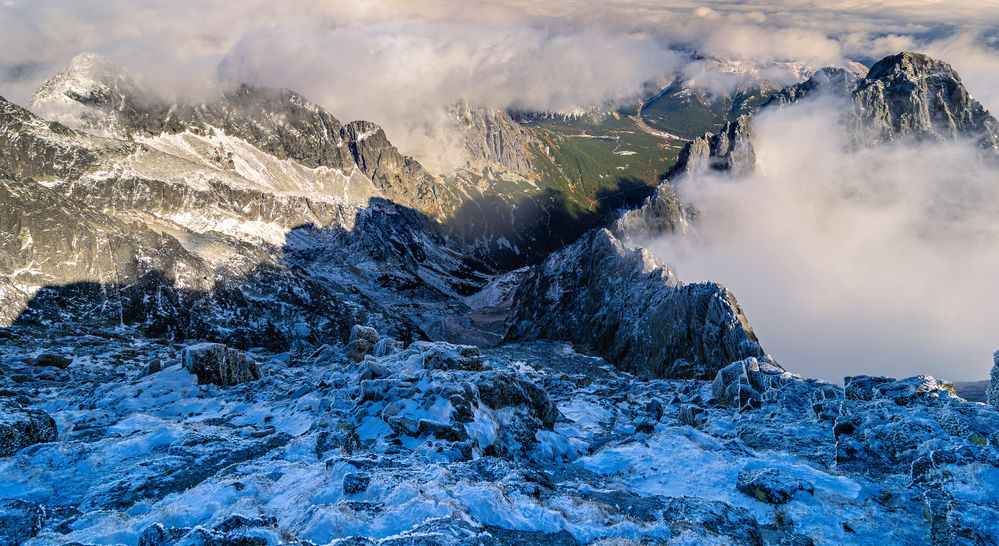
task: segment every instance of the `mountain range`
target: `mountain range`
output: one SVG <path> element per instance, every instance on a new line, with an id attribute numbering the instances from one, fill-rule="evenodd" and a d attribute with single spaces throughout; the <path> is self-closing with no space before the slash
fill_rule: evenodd
<path id="1" fill-rule="evenodd" d="M 999 542 L 999 407 L 962 399 L 951 384 L 931 378 L 847 377 L 843 387 L 800 376 L 765 352 L 766 332 L 755 332 L 733 293 L 718 283 L 684 283 L 671 267 L 634 242 L 687 229 L 700 220 L 675 189 L 698 172 L 739 173 L 754 170 L 753 114 L 820 96 L 839 97 L 856 146 L 972 140 L 987 162 L 999 149 L 999 122 L 972 98 L 950 65 L 918 53 L 899 53 L 870 66 L 810 70 L 793 86 L 753 79 L 720 99 L 673 80 L 632 107 L 559 115 L 541 112 L 507 112 L 459 102 L 448 109 L 467 161 L 453 172 L 435 173 L 400 152 L 378 125 L 364 120 L 346 123 L 294 91 L 241 85 L 195 100 L 179 101 L 142 88 L 121 66 L 87 53 L 41 85 L 25 107 L 0 98 L 0 341 L 0 543 L 277 544 L 817 544 L 832 543 L 987 544 Z"/>

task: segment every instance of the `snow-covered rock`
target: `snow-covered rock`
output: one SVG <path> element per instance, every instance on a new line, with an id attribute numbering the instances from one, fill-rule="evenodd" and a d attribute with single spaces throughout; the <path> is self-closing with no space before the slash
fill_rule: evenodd
<path id="1" fill-rule="evenodd" d="M 351 330 L 347 348 L 349 357 L 355 361 L 362 361 L 366 355 L 374 351 L 380 337 L 376 329 L 362 325 L 354 325 Z"/>
<path id="2" fill-rule="evenodd" d="M 739 472 L 737 487 L 739 491 L 760 501 L 775 505 L 786 504 L 799 490 L 809 494 L 814 494 L 814 486 L 806 481 L 789 474 L 785 471 L 774 468 L 766 468 L 757 470 Z"/>

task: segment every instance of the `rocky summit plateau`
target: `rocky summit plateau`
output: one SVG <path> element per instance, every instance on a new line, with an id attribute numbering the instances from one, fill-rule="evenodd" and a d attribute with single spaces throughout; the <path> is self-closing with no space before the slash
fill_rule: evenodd
<path id="1" fill-rule="evenodd" d="M 973 389 L 921 374 L 910 377 L 850 376 L 838 384 L 804 377 L 766 352 L 766 332 L 755 331 L 732 291 L 715 282 L 685 283 L 670 265 L 634 243 L 646 236 L 688 230 L 699 218 L 674 189 L 697 171 L 740 172 L 755 169 L 753 114 L 825 94 L 839 98 L 860 146 L 971 140 L 984 157 L 999 151 L 999 125 L 946 63 L 917 53 L 899 53 L 864 67 L 809 69 L 793 86 L 757 83 L 705 134 L 688 141 L 667 132 L 679 109 L 706 108 L 678 79 L 654 91 L 635 112 L 593 112 L 576 116 L 497 110 L 460 102 L 447 109 L 469 161 L 451 174 L 435 173 L 399 151 L 382 128 L 369 121 L 344 122 L 297 92 L 251 85 L 230 86 L 203 100 L 183 102 L 153 94 L 112 61 L 85 53 L 42 84 L 23 107 L 0 97 L 0 544 L 299 545 L 647 545 L 998 544 L 999 540 L 999 352 L 988 384 Z M 642 153 L 674 154 L 643 165 L 657 171 L 650 180 L 585 189 L 603 173 L 587 161 L 621 147 L 623 137 L 595 141 L 584 157 L 568 135 L 629 126 L 632 146 L 654 139 Z"/>

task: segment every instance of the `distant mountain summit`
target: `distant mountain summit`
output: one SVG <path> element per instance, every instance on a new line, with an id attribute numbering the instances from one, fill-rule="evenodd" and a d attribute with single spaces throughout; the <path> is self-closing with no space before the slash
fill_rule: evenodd
<path id="1" fill-rule="evenodd" d="M 973 141 L 987 153 L 999 153 L 999 121 L 971 96 L 958 75 L 949 64 L 919 53 L 904 52 L 882 59 L 863 74 L 858 70 L 824 68 L 816 72 L 806 81 L 783 89 L 772 96 L 760 109 L 777 108 L 819 96 L 843 97 L 851 106 L 844 114 L 844 121 L 850 128 L 854 146 L 874 145 L 909 139 L 924 141 Z M 752 138 L 752 116 L 744 115 L 726 123 L 718 132 L 697 137 L 685 146 L 677 162 L 665 175 L 665 180 L 641 207 L 623 214 L 614 227 L 618 233 L 631 237 L 646 237 L 676 230 L 687 224 L 684 208 L 679 202 L 671 183 L 690 175 L 708 171 L 742 173 L 753 171 L 756 161 Z"/>

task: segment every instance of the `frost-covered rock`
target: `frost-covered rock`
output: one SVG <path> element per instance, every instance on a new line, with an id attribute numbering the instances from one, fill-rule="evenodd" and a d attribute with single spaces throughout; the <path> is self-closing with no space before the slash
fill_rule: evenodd
<path id="1" fill-rule="evenodd" d="M 231 386 L 260 379 L 261 375 L 254 357 L 247 353 L 230 348 L 218 343 L 202 343 L 184 348 L 181 355 L 181 361 L 184 368 L 197 376 L 199 384 L 213 384 L 223 386 Z"/>
<path id="2" fill-rule="evenodd" d="M 994 352 L 994 364 L 991 370 L 989 383 L 986 392 L 986 399 L 989 404 L 998 409 L 999 409 L 999 351 Z"/>
<path id="3" fill-rule="evenodd" d="M 776 398 L 782 395 L 773 391 L 782 389 L 787 384 L 801 379 L 786 372 L 778 366 L 767 360 L 760 362 L 755 358 L 751 357 L 741 361 L 735 362 L 719 370 L 712 383 L 712 393 L 717 402 L 723 405 L 741 410 L 751 409 L 759 406 L 765 397 Z"/>
<path id="4" fill-rule="evenodd" d="M 713 378 L 720 369 L 734 361 L 749 357 L 763 358 L 763 351 L 753 331 L 732 294 L 720 285 L 712 283 L 684 285 L 677 280 L 669 268 L 643 249 L 629 250 L 607 230 L 595 230 L 534 268 L 519 288 L 510 317 L 508 339 L 551 339 L 566 340 L 591 349 L 625 370 L 649 376 L 672 378 Z"/>
<path id="5" fill-rule="evenodd" d="M 368 326 L 360 325 L 354 325 L 351 330 L 347 348 L 348 356 L 355 361 L 359 361 L 363 360 L 365 356 L 373 351 L 380 338 L 379 334 L 376 329 Z"/>
<path id="6" fill-rule="evenodd" d="M 36 444 L 56 441 L 58 436 L 55 421 L 44 411 L 23 408 L 12 401 L 0 400 L 0 457 L 11 456 L 26 447 Z"/>
<path id="7" fill-rule="evenodd" d="M 873 474 L 907 474 L 915 481 L 928 484 L 945 478 L 940 475 L 943 465 L 969 465 L 978 462 L 999 463 L 995 447 L 994 433 L 999 423 L 999 414 L 981 404 L 968 404 L 954 394 L 948 384 L 940 384 L 927 375 L 901 379 L 865 376 L 847 377 L 846 399 L 833 427 L 836 438 L 836 460 L 839 467 Z"/>
<path id="8" fill-rule="evenodd" d="M 889 399 L 900 405 L 908 405 L 917 401 L 928 403 L 933 402 L 941 398 L 957 398 L 952 384 L 938 381 L 930 376 L 922 375 L 901 379 L 871 376 L 853 376 L 845 378 L 845 398 L 853 400 L 866 400 Z"/>
<path id="9" fill-rule="evenodd" d="M 413 347 L 423 351 L 424 366 L 428 369 L 478 371 L 483 370 L 483 363 L 479 348 L 474 346 L 450 344 L 441 342 L 430 343 L 422 342 L 416 342 Z"/>
<path id="10" fill-rule="evenodd" d="M 180 544 L 248 546 L 264 546 L 275 543 L 278 539 L 277 522 L 272 518 L 249 517 L 237 514 L 228 517 L 210 528 L 199 526 L 193 528 L 177 527 L 168 527 L 159 522 L 147 527 L 139 536 L 137 546 L 164 546 Z"/>
<path id="11" fill-rule="evenodd" d="M 360 399 L 354 410 L 355 415 L 383 422 L 396 438 L 410 437 L 443 442 L 440 447 L 459 461 L 478 453 L 514 459 L 527 457 L 538 444 L 538 431 L 552 430 L 559 413 L 545 389 L 528 378 L 504 370 L 485 370 L 477 349 L 438 342 L 415 342 L 404 351 L 378 360 L 376 371 L 366 367 L 360 386 Z M 433 378 L 431 384 L 419 378 Z"/>
<path id="12" fill-rule="evenodd" d="M 39 533 L 45 524 L 46 517 L 44 507 L 34 503 L 15 499 L 0 499 L 0 546 L 17 546 L 34 537 Z"/>
<path id="13" fill-rule="evenodd" d="M 808 482 L 775 468 L 766 468 L 756 470 L 740 472 L 737 483 L 737 490 L 761 502 L 776 505 L 784 504 L 790 500 L 793 495 L 800 491 L 810 494 L 814 494 L 814 486 Z"/>

